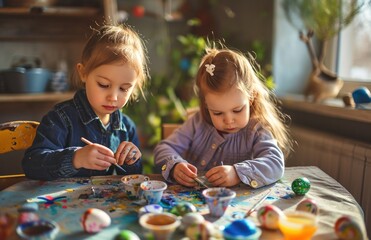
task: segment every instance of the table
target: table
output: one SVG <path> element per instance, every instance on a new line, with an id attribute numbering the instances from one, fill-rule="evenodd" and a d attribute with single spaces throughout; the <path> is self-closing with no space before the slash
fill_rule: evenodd
<path id="1" fill-rule="evenodd" d="M 137 213 L 140 207 L 126 197 L 126 195 L 122 190 L 121 176 L 105 176 L 103 177 L 93 177 L 88 179 L 74 178 L 46 182 L 42 181 L 29 180 L 18 183 L 0 192 L 0 212 L 5 212 L 17 217 L 17 209 L 28 201 L 34 201 L 39 196 L 49 196 L 53 197 L 66 196 L 60 200 L 50 204 L 39 201 L 39 217 L 55 220 L 59 225 L 60 231 L 56 239 L 114 239 L 121 230 L 126 229 L 134 231 L 141 237 L 142 231 L 138 221 Z M 350 193 L 336 181 L 318 168 L 313 166 L 286 168 L 284 177 L 276 183 L 259 189 L 253 189 L 242 184 L 233 188 L 237 193 L 236 198 L 232 201 L 225 214 L 222 218 L 216 219 L 209 217 L 207 207 L 200 197 L 200 190 L 188 188 L 177 185 L 169 185 L 165 195 L 173 195 L 178 202 L 185 201 L 193 203 L 204 216 L 216 226 L 225 225 L 247 212 L 251 207 L 263 194 L 269 187 L 273 189 L 263 204 L 274 204 L 283 210 L 295 208 L 299 202 L 306 198 L 312 198 L 317 202 L 319 209 L 319 227 L 313 239 L 318 240 L 324 239 L 328 240 L 337 239 L 333 229 L 335 221 L 342 215 L 351 215 L 361 228 L 364 238 L 368 240 L 362 210 Z M 80 218 L 85 210 L 92 207 L 103 209 L 110 215 L 112 222 L 110 226 L 97 234 L 90 234 L 84 233 L 80 223 Z M 311 183 L 310 191 L 304 196 L 296 196 L 291 189 L 291 182 L 298 177 L 307 177 Z M 264 230 L 260 239 L 283 239 L 280 231 L 272 231 Z M 178 240 L 185 236 L 178 230 L 173 238 Z M 249 218 L 259 225 L 255 213 Z M 149 175 L 151 179 L 159 179 L 163 177 L 155 175 Z M 18 239 L 15 231 L 9 239 Z M 92 187 L 100 193 L 93 196 Z M 161 203 L 165 209 L 171 207 Z"/>

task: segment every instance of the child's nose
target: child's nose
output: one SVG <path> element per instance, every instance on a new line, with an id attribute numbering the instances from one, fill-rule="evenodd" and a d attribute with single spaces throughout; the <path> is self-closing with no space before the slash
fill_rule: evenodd
<path id="1" fill-rule="evenodd" d="M 118 97 L 118 93 L 117 92 L 113 90 L 113 91 L 110 92 L 108 96 L 108 99 L 111 101 L 117 101 Z"/>
<path id="2" fill-rule="evenodd" d="M 224 122 L 227 124 L 233 123 L 234 121 L 234 120 L 233 116 L 229 115 L 226 115 L 224 119 Z"/>

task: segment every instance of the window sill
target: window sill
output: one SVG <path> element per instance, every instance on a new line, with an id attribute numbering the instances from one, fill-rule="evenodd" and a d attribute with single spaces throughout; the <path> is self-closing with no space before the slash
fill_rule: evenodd
<path id="1" fill-rule="evenodd" d="M 303 95 L 289 95 L 281 98 L 280 99 L 284 107 L 284 108 L 292 110 L 302 111 L 320 115 L 325 116 L 348 120 L 356 121 L 366 123 L 371 123 L 371 110 L 358 109 L 350 107 L 346 107 L 341 99 L 329 99 L 321 103 L 315 103 L 308 101 L 306 101 Z"/>
<path id="2" fill-rule="evenodd" d="M 282 106 L 282 111 L 290 117 L 290 126 L 299 126 L 340 136 L 345 137 L 349 139 L 356 140 L 368 143 L 371 142 L 371 135 L 369 134 L 371 131 L 371 110 L 355 109 L 356 108 L 345 107 L 341 99 L 331 99 L 321 103 L 314 103 L 305 100 L 303 96 L 297 95 L 292 95 L 281 98 Z"/>

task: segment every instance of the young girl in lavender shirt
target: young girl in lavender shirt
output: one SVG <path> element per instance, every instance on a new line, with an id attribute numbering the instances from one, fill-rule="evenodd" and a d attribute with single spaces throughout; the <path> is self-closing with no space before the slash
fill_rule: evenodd
<path id="1" fill-rule="evenodd" d="M 200 64 L 196 79 L 195 87 L 200 103 L 200 111 L 196 113 L 166 139 L 162 140 L 154 149 L 155 165 L 162 169 L 162 175 L 168 182 L 176 182 L 185 186 L 192 187 L 197 185 L 195 179 L 197 175 L 204 174 L 208 181 L 214 186 L 221 186 L 228 187 L 236 185 L 241 182 L 254 188 L 258 188 L 276 182 L 284 175 L 284 156 L 289 153 L 292 144 L 288 134 L 288 130 L 284 122 L 284 116 L 276 106 L 272 95 L 262 82 L 247 58 L 241 53 L 224 47 L 220 49 L 214 48 L 208 49 Z"/>

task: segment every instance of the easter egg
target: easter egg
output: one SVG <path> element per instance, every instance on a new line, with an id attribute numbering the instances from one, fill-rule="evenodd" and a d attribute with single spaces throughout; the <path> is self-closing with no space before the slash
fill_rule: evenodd
<path id="1" fill-rule="evenodd" d="M 291 187 L 294 193 L 297 195 L 301 196 L 306 194 L 309 190 L 311 185 L 310 186 L 310 181 L 305 177 L 301 177 L 296 179 L 292 182 L 292 183 Z"/>
<path id="2" fill-rule="evenodd" d="M 188 227 L 185 234 L 190 240 L 207 240 L 215 238 L 220 239 L 221 235 L 220 231 L 216 228 L 215 229 L 214 225 L 210 222 L 206 220 L 199 224 L 194 224 Z"/>
<path id="3" fill-rule="evenodd" d="M 204 217 L 199 213 L 195 212 L 189 212 L 191 213 L 187 213 L 182 217 L 181 222 L 180 228 L 183 230 L 187 229 L 189 226 L 194 225 L 198 225 L 205 221 Z"/>
<path id="4" fill-rule="evenodd" d="M 100 209 L 94 208 L 90 208 L 85 211 L 81 219 L 81 221 L 84 231 L 89 233 L 93 233 L 100 232 L 103 228 L 108 227 L 111 223 L 111 219 L 109 215 L 104 211 Z"/>
<path id="5" fill-rule="evenodd" d="M 356 104 L 366 103 L 370 103 L 371 101 L 371 94 L 369 89 L 365 87 L 359 87 L 352 92 L 352 96 Z"/>
<path id="6" fill-rule="evenodd" d="M 228 225 L 226 227 L 223 231 L 223 235 L 225 239 L 229 240 L 230 239 L 258 239 L 262 232 L 259 227 L 258 229 L 255 224 L 250 220 L 246 219 L 239 219 L 232 222 Z"/>
<path id="7" fill-rule="evenodd" d="M 12 232 L 15 225 L 16 225 L 16 221 L 14 217 L 7 213 L 0 212 L 0 239 L 7 239 L 7 237 L 11 235 Z"/>
<path id="8" fill-rule="evenodd" d="M 305 199 L 298 204 L 296 208 L 296 210 L 303 211 L 311 213 L 315 215 L 317 215 L 319 210 L 318 206 L 315 200 L 311 199 L 307 198 L 309 199 Z"/>
<path id="9" fill-rule="evenodd" d="M 159 213 L 163 212 L 163 207 L 158 204 L 150 204 L 140 208 L 138 214 L 139 219 L 143 214 L 150 213 Z"/>
<path id="10" fill-rule="evenodd" d="M 129 230 L 124 230 L 120 232 L 116 239 L 121 240 L 140 240 L 140 239 L 137 234 L 136 234 L 133 232 Z"/>
<path id="11" fill-rule="evenodd" d="M 343 216 L 339 218 L 338 218 L 336 222 L 335 221 L 334 229 L 337 236 L 342 240 L 361 240 L 363 237 L 359 226 L 351 217 L 347 216 Z"/>
<path id="12" fill-rule="evenodd" d="M 172 213 L 177 216 L 182 216 L 186 214 L 187 213 L 193 212 L 197 212 L 197 208 L 192 204 L 188 202 L 181 202 L 177 204 L 169 211 Z"/>
<path id="13" fill-rule="evenodd" d="M 278 223 L 280 217 L 283 213 L 281 209 L 273 205 L 265 205 L 267 206 L 263 206 L 258 209 L 257 216 L 259 222 L 263 228 L 272 229 L 270 230 L 275 230 L 279 228 Z"/>

